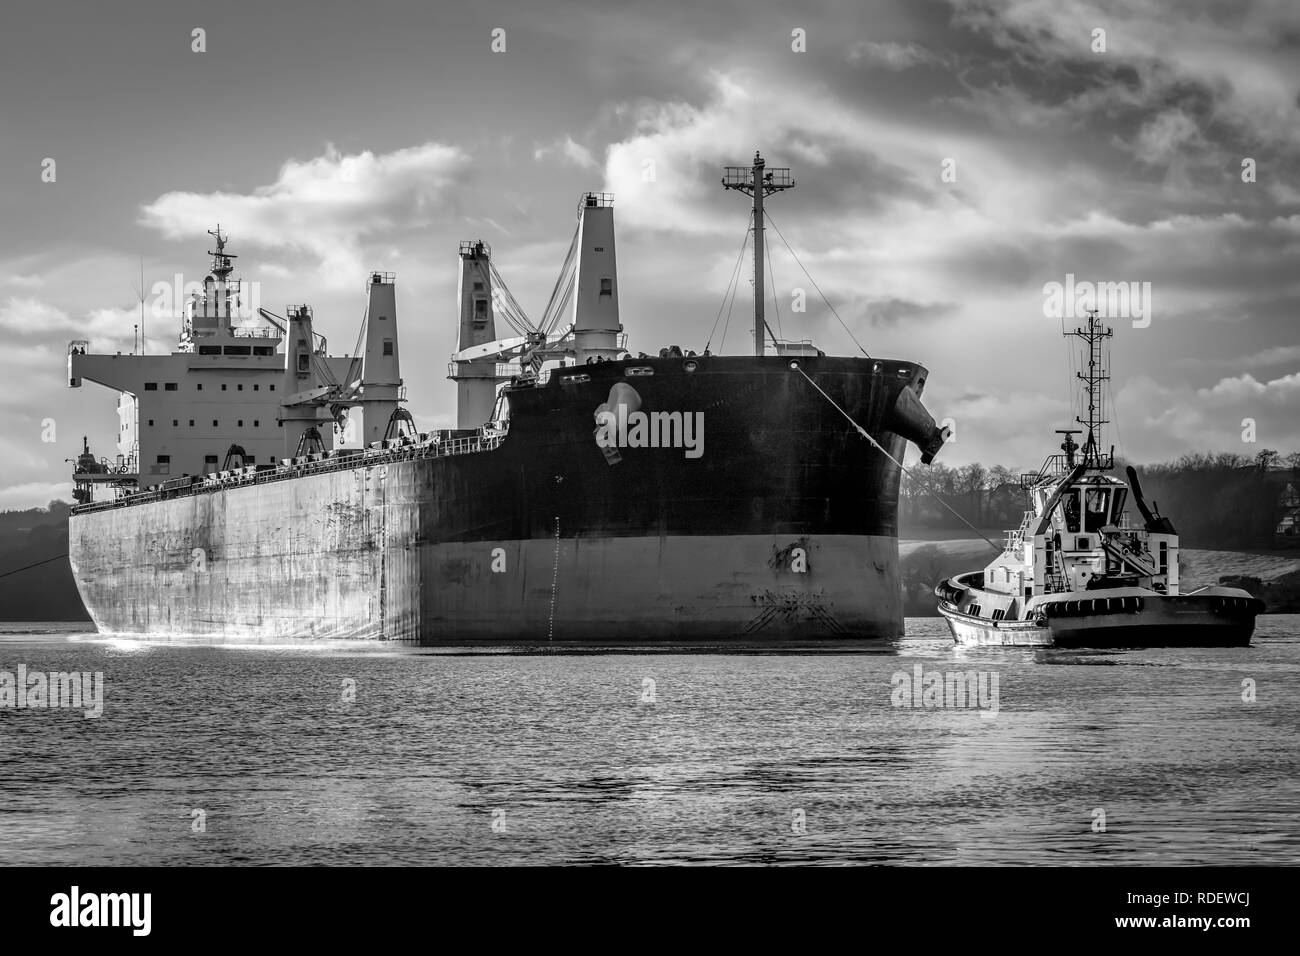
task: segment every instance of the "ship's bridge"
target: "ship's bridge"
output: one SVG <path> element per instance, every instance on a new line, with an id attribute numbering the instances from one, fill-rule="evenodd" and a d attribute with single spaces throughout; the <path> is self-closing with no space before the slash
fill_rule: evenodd
<path id="1" fill-rule="evenodd" d="M 286 329 L 256 305 L 255 287 L 247 288 L 231 277 L 233 254 L 228 253 L 219 228 L 210 272 L 199 286 L 189 285 L 189 299 L 184 301 L 177 344 L 171 352 L 155 352 L 141 346 L 128 353 L 92 353 L 87 339 L 72 340 L 68 347 L 68 385 L 80 388 L 84 379 L 118 391 L 117 472 L 116 485 L 136 475 L 142 488 L 177 477 L 215 472 L 233 444 L 242 447 L 245 465 L 277 461 L 285 443 L 280 405 L 284 391 Z M 310 346 L 326 373 L 336 381 L 350 381 L 351 357 L 328 357 L 323 336 L 315 335 Z"/>

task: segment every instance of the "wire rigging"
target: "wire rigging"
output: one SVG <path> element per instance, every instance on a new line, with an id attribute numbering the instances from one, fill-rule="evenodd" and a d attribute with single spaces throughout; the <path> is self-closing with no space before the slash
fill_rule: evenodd
<path id="1" fill-rule="evenodd" d="M 558 325 L 571 300 L 576 277 L 576 256 L 581 228 L 581 222 L 575 230 L 559 276 L 554 287 L 538 328 L 549 337 Z"/>
<path id="2" fill-rule="evenodd" d="M 728 284 L 721 301 L 718 312 L 705 345 L 705 351 L 709 349 L 723 311 L 728 306 L 728 300 L 733 294 L 734 287 L 736 286 L 743 261 L 744 253 L 749 241 L 749 230 L 745 231 L 739 253 L 736 262 L 733 267 Z M 725 329 L 722 337 L 725 342 Z M 728 321 L 729 323 L 730 312 L 728 312 Z"/>
<path id="3" fill-rule="evenodd" d="M 768 267 L 768 271 L 773 299 L 774 312 L 779 334 L 784 338 L 780 320 L 779 305 L 774 274 L 773 262 L 770 250 L 770 242 L 765 232 L 764 237 L 764 242 Z"/>
<path id="4" fill-rule="evenodd" d="M 806 268 L 782 233 L 779 227 L 765 209 L 764 214 L 767 221 L 777 233 L 779 237 L 803 272 L 832 313 L 864 356 L 871 357 L 830 302 Z"/>
<path id="5" fill-rule="evenodd" d="M 985 536 L 977 527 L 954 509 L 924 481 L 918 477 L 887 451 L 839 405 L 825 393 L 798 364 L 794 364 L 794 369 L 834 408 L 846 419 L 860 435 L 892 462 L 899 467 L 901 471 L 918 484 L 955 517 L 993 548 L 1000 553 L 1005 549 L 1001 546 L 996 544 Z"/>

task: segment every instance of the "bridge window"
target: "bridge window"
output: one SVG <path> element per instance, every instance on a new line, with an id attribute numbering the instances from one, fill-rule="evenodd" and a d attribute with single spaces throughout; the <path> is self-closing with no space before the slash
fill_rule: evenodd
<path id="1" fill-rule="evenodd" d="M 237 427 L 243 428 L 243 420 L 237 420 Z"/>
<path id="2" fill-rule="evenodd" d="M 260 420 L 254 420 L 253 422 L 253 426 L 256 427 L 260 427 Z"/>
<path id="3" fill-rule="evenodd" d="M 225 355 L 240 356 L 246 356 L 251 354 L 251 346 L 225 346 L 223 350 Z"/>
<path id="4" fill-rule="evenodd" d="M 1110 494 L 1109 489 L 1090 489 L 1085 494 L 1085 523 L 1084 530 L 1090 532 L 1097 532 L 1108 523 L 1109 515 L 1108 509 Z"/>
<path id="5" fill-rule="evenodd" d="M 258 391 L 260 387 L 259 384 L 254 383 L 253 388 L 254 391 Z"/>
<path id="6" fill-rule="evenodd" d="M 222 383 L 221 388 L 222 392 L 227 390 L 227 385 L 226 383 Z"/>
<path id="7" fill-rule="evenodd" d="M 244 384 L 241 383 L 237 384 L 237 390 L 243 390 L 243 385 Z"/>
<path id="8" fill-rule="evenodd" d="M 1077 492 L 1072 489 L 1062 495 L 1061 504 L 1066 525 L 1066 530 L 1071 533 L 1076 533 L 1080 530 L 1079 525 L 1079 505 Z"/>
<path id="9" fill-rule="evenodd" d="M 196 390 L 202 390 L 203 388 L 203 382 L 202 384 L 201 382 L 196 384 Z"/>
<path id="10" fill-rule="evenodd" d="M 144 391 L 157 391 L 157 382 L 144 382 Z"/>
<path id="11" fill-rule="evenodd" d="M 175 419 L 173 421 L 173 427 L 178 427 L 179 423 L 179 421 Z"/>
<path id="12" fill-rule="evenodd" d="M 600 281 L 600 296 L 612 296 L 612 279 L 608 277 L 602 277 Z"/>
<path id="13" fill-rule="evenodd" d="M 305 372 L 309 370 L 309 357 L 307 354 L 303 353 L 298 356 L 298 371 Z"/>
<path id="14" fill-rule="evenodd" d="M 221 346 L 205 345 L 199 345 L 199 355 L 221 355 Z"/>
<path id="15" fill-rule="evenodd" d="M 270 346 L 253 346 L 253 354 L 261 356 L 270 356 L 274 355 L 274 348 Z"/>
<path id="16" fill-rule="evenodd" d="M 212 424 L 214 428 L 218 427 L 218 420 L 213 420 Z"/>
<path id="17" fill-rule="evenodd" d="M 164 391 L 178 391 L 178 384 L 174 382 L 164 383 Z"/>
<path id="18" fill-rule="evenodd" d="M 165 454 L 159 454 L 156 459 L 156 463 L 161 465 L 170 464 L 170 456 Z"/>
<path id="19" fill-rule="evenodd" d="M 189 427 L 194 427 L 195 423 L 195 420 L 189 420 L 188 423 Z"/>
<path id="20" fill-rule="evenodd" d="M 276 387 L 275 384 L 271 384 L 270 383 L 269 388 L 270 391 L 274 391 Z"/>
<path id="21" fill-rule="evenodd" d="M 214 470 L 218 462 L 218 456 L 214 455 L 205 455 L 204 462 L 205 466 L 213 466 Z"/>
<path id="22" fill-rule="evenodd" d="M 149 428 L 154 426 L 154 422 L 153 418 L 148 420 L 148 424 Z"/>
<path id="23" fill-rule="evenodd" d="M 385 339 L 383 342 L 382 354 L 385 356 L 389 356 L 393 355 L 393 341 L 390 339 Z"/>

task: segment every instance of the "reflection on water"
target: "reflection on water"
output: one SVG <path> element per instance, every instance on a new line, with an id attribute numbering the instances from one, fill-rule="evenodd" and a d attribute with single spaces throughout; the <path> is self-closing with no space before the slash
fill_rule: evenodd
<path id="1" fill-rule="evenodd" d="M 0 670 L 104 671 L 106 703 L 101 719 L 85 719 L 79 710 L 0 710 L 0 863 L 131 864 L 305 863 L 312 864 L 634 862 L 993 864 L 1294 863 L 1300 861 L 1300 747 L 1300 616 L 1265 616 L 1252 648 L 1102 652 L 953 647 L 940 619 L 915 619 L 890 653 L 847 655 L 453 655 L 397 650 L 194 647 L 103 641 L 54 633 L 0 632 Z M 921 664 L 926 673 L 982 672 L 999 676 L 999 708 L 991 720 L 974 709 L 893 706 L 891 677 Z M 1246 679 L 1254 681 L 1256 701 L 1242 702 Z"/>

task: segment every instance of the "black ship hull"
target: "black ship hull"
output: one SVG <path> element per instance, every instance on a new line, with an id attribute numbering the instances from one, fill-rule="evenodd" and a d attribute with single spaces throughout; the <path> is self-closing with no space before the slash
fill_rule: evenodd
<path id="1" fill-rule="evenodd" d="M 129 497 L 124 503 L 78 507 L 70 520 L 70 558 L 82 596 L 101 632 L 142 637 L 220 640 L 379 639 L 431 644 L 566 642 L 857 640 L 897 637 L 903 629 L 897 567 L 898 467 L 855 431 L 835 404 L 900 461 L 909 439 L 934 452 L 943 437 L 917 400 L 927 372 L 915 364 L 873 359 L 801 358 L 796 362 L 827 394 L 819 395 L 789 358 L 704 357 L 605 362 L 557 370 L 545 384 L 509 389 L 510 423 L 506 436 L 448 436 L 446 441 L 324 460 Z M 651 436 L 631 417 L 602 432 L 595 417 L 613 398 L 647 417 Z"/>

